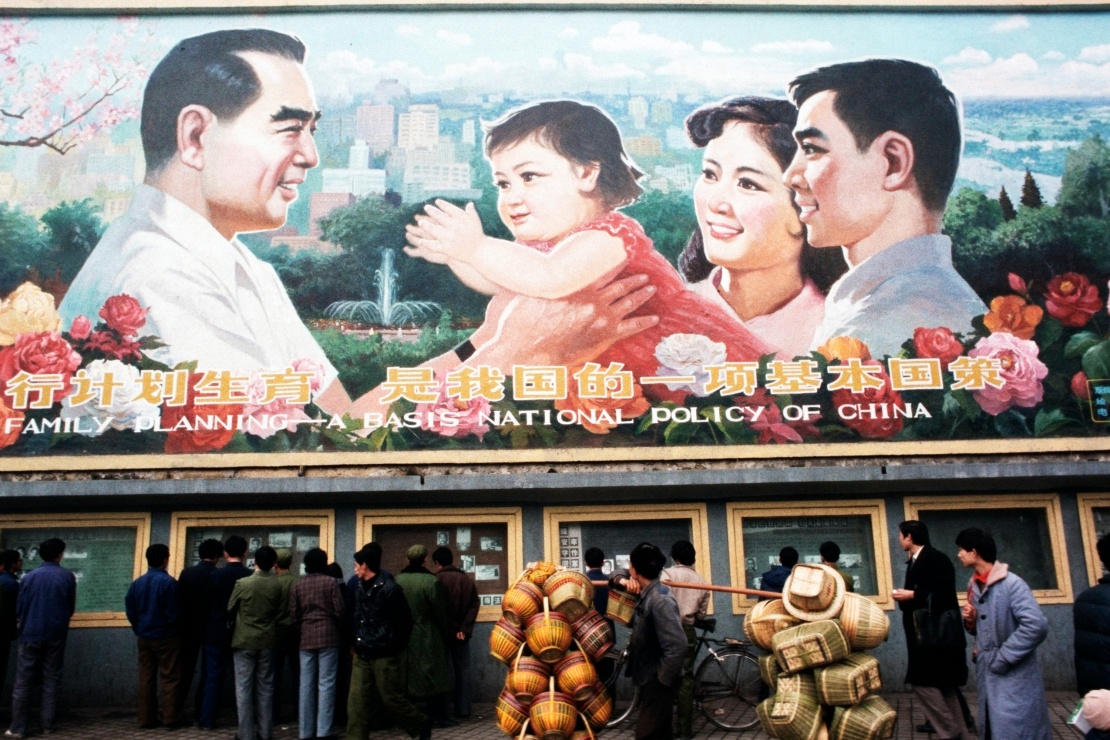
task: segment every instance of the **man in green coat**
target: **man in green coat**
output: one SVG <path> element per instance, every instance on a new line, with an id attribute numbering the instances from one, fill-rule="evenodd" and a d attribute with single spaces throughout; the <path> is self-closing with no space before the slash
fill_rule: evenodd
<path id="1" fill-rule="evenodd" d="M 444 727 L 456 724 L 449 717 L 447 700 L 450 687 L 447 659 L 447 596 L 444 586 L 425 566 L 428 552 L 424 545 L 414 545 L 405 553 L 409 563 L 396 577 L 396 582 L 402 589 L 412 614 L 413 630 L 407 647 L 400 657 L 401 671 L 406 693 L 410 698 L 426 700 L 429 714 L 437 726 Z"/>

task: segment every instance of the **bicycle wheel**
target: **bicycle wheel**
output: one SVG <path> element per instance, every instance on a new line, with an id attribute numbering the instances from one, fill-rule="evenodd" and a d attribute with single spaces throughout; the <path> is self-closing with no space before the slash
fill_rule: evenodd
<path id="1" fill-rule="evenodd" d="M 733 649 L 716 652 L 707 656 L 696 669 L 694 684 L 694 698 L 701 711 L 711 723 L 724 730 L 739 730 L 751 727 L 759 721 L 754 708 L 759 701 L 761 680 L 757 660 L 746 651 Z"/>
<path id="2" fill-rule="evenodd" d="M 628 676 L 623 675 L 628 653 L 617 648 L 612 648 L 596 662 L 599 678 L 604 684 L 613 704 L 613 711 L 605 727 L 615 727 L 625 722 L 632 715 L 638 700 L 638 689 Z"/>

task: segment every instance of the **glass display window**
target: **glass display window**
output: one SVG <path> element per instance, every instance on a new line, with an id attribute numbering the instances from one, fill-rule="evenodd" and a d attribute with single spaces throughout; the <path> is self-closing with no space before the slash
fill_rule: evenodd
<path id="1" fill-rule="evenodd" d="M 289 549 L 293 557 L 291 573 L 303 575 L 303 554 L 316 547 L 324 549 L 332 561 L 337 560 L 334 550 L 334 513 L 329 510 L 291 511 L 283 513 L 261 513 L 257 511 L 206 512 L 175 513 L 171 520 L 171 572 L 176 575 L 183 568 L 199 561 L 199 544 L 206 539 L 216 539 L 224 543 L 232 534 L 244 537 L 249 545 L 243 565 L 254 568 L 254 551 L 265 545 L 275 548 Z M 340 558 L 341 566 L 346 561 Z"/>

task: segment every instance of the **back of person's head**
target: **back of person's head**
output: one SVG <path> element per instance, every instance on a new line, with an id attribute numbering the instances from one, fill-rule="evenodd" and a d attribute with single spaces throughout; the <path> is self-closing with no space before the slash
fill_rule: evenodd
<path id="1" fill-rule="evenodd" d="M 58 538 L 50 538 L 39 544 L 39 556 L 42 562 L 54 562 L 63 554 L 66 548 L 65 542 Z"/>
<path id="2" fill-rule="evenodd" d="M 799 557 L 799 553 L 794 547 L 786 546 L 780 550 L 779 559 L 781 565 L 791 568 L 798 563 Z"/>
<path id="3" fill-rule="evenodd" d="M 967 552 L 975 551 L 981 559 L 989 563 L 994 563 L 997 559 L 997 547 L 992 535 L 979 528 L 973 527 L 962 530 L 955 539 L 955 545 Z"/>
<path id="4" fill-rule="evenodd" d="M 201 560 L 217 560 L 224 554 L 224 544 L 218 540 L 209 538 L 202 541 L 198 549 L 198 554 Z"/>
<path id="5" fill-rule="evenodd" d="M 1106 570 L 1110 571 L 1110 533 L 1107 533 L 1098 539 L 1096 547 L 1098 554 L 1100 560 Z"/>
<path id="6" fill-rule="evenodd" d="M 369 542 L 361 549 L 355 553 L 354 558 L 356 562 L 367 567 L 373 572 L 378 573 L 381 567 L 382 549 L 379 543 L 373 542 Z"/>
<path id="7" fill-rule="evenodd" d="M 277 553 L 275 549 L 267 545 L 257 548 L 254 554 L 255 564 L 263 571 L 271 571 L 277 560 Z"/>
<path id="8" fill-rule="evenodd" d="M 334 561 L 327 565 L 327 573 L 338 580 L 343 580 L 344 576 L 344 572 L 339 563 Z"/>
<path id="9" fill-rule="evenodd" d="M 292 549 L 283 547 L 275 549 L 276 555 L 276 565 L 284 570 L 288 570 L 292 564 L 293 556 Z M 325 563 L 326 561 L 326 554 L 325 556 Z"/>
<path id="10" fill-rule="evenodd" d="M 643 173 L 637 169 L 624 149 L 619 130 L 611 118 L 595 106 L 569 100 L 535 102 L 512 110 L 496 121 L 486 125 L 485 152 L 488 157 L 504 149 L 529 139 L 553 150 L 565 159 L 577 165 L 598 165 L 597 192 L 607 208 L 612 209 L 633 203 L 644 190 L 635 182 Z"/>
<path id="11" fill-rule="evenodd" d="M 865 152 L 877 138 L 889 130 L 906 136 L 912 144 L 914 156 L 913 173 L 924 206 L 932 212 L 943 212 L 956 175 L 962 147 L 959 103 L 953 93 L 947 88 L 934 68 L 902 59 L 869 59 L 826 66 L 798 76 L 789 85 L 790 95 L 799 108 L 812 96 L 824 91 L 835 92 L 833 108 L 837 116 L 852 133 L 859 151 Z"/>
<path id="12" fill-rule="evenodd" d="M 629 556 L 631 564 L 637 574 L 649 580 L 654 580 L 658 577 L 666 562 L 666 557 L 659 547 L 647 542 L 643 542 L 634 547 Z"/>
<path id="13" fill-rule="evenodd" d="M 327 552 L 320 548 L 311 548 L 305 555 L 303 561 L 306 574 L 325 574 L 328 569 L 328 556 Z"/>
<path id="14" fill-rule="evenodd" d="M 0 553 L 0 563 L 5 571 L 10 573 L 13 572 L 15 567 L 22 558 L 22 557 L 18 551 L 13 549 L 8 549 Z"/>
<path id="15" fill-rule="evenodd" d="M 443 567 L 447 567 L 453 564 L 453 554 L 449 547 L 441 546 L 436 548 L 432 555 L 432 561 Z"/>
<path id="16" fill-rule="evenodd" d="M 824 541 L 819 547 L 819 551 L 822 558 L 829 563 L 835 563 L 839 560 L 841 551 L 839 546 L 834 541 Z"/>
<path id="17" fill-rule="evenodd" d="M 605 557 L 604 553 L 600 548 L 594 547 L 589 547 L 584 554 L 584 560 L 588 568 L 600 568 L 603 566 Z"/>
<path id="18" fill-rule="evenodd" d="M 696 551 L 694 545 L 690 542 L 686 540 L 681 540 L 673 543 L 670 554 L 675 563 L 691 566 L 695 564 L 696 558 Z"/>
<path id="19" fill-rule="evenodd" d="M 150 544 L 144 553 L 149 567 L 161 567 L 167 563 L 169 556 L 169 549 L 167 545 L 160 543 Z"/>
<path id="20" fill-rule="evenodd" d="M 237 535 L 232 535 L 224 542 L 224 551 L 229 557 L 238 558 L 242 558 L 246 554 L 248 547 L 247 541 L 244 537 Z"/>
<path id="21" fill-rule="evenodd" d="M 141 137 L 148 174 L 162 169 L 177 153 L 177 121 L 181 110 L 190 105 L 199 105 L 209 109 L 220 121 L 232 121 L 262 95 L 261 82 L 252 66 L 241 54 L 251 52 L 265 53 L 300 63 L 304 61 L 306 50 L 301 40 L 287 34 L 265 29 L 232 29 L 211 32 L 186 39 L 176 44 L 157 65 L 149 77 L 144 94 L 141 113 Z"/>
<path id="22" fill-rule="evenodd" d="M 909 537 L 913 544 L 923 546 L 930 545 L 930 539 L 927 526 L 923 522 L 916 520 L 908 520 L 900 523 L 898 527 L 901 534 Z"/>
<path id="23" fill-rule="evenodd" d="M 428 553 L 427 547 L 421 544 L 417 544 L 410 546 L 406 552 L 406 558 L 411 565 L 421 565 L 426 561 Z"/>

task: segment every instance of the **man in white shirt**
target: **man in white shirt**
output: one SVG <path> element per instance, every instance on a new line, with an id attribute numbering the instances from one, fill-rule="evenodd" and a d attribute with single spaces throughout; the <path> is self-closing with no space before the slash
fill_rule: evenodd
<path id="1" fill-rule="evenodd" d="M 693 670 L 697 638 L 694 625 L 697 620 L 705 619 L 710 604 L 710 593 L 706 590 L 676 587 L 671 589 L 678 606 L 687 643 L 687 648 L 684 660 L 682 682 L 676 702 L 676 734 L 682 740 L 692 737 L 693 701 Z M 683 540 L 673 543 L 670 555 L 675 565 L 664 570 L 659 578 L 666 584 L 706 584 L 707 582 L 693 567 L 696 560 L 696 550 L 691 542 Z"/>
<path id="2" fill-rule="evenodd" d="M 298 315 L 273 267 L 253 256 L 235 236 L 240 233 L 281 227 L 307 173 L 319 160 L 313 137 L 320 112 L 304 65 L 306 46 L 293 36 L 264 29 L 237 29 L 208 33 L 182 41 L 169 52 L 152 73 L 144 93 L 141 128 L 147 171 L 126 215 L 111 225 L 73 282 L 59 309 L 66 327 L 80 314 L 94 322 L 105 299 L 126 292 L 148 311 L 143 335 L 156 335 L 166 346 L 148 353 L 170 366 L 194 360 L 199 368 L 247 373 L 262 370 L 280 371 L 302 358 L 321 365 L 324 377 L 316 403 L 327 412 L 357 415 L 377 407 L 373 392 L 353 403 L 337 379 L 335 370 Z M 654 316 L 624 319 L 653 293 L 641 276 L 609 283 L 601 282 L 563 301 L 521 300 L 499 325 L 497 335 L 484 346 L 438 357 L 433 366 L 440 370 L 466 361 L 510 370 L 513 364 L 548 364 L 553 357 L 566 365 L 590 359 L 613 343 L 655 324 Z"/>
<path id="3" fill-rule="evenodd" d="M 934 328 L 943 326 L 957 333 L 972 331 L 971 319 L 987 311 L 982 301 L 951 265 L 951 240 L 941 234 L 943 212 L 957 172 L 961 148 L 959 104 L 933 68 L 904 60 L 874 59 L 826 66 L 799 76 L 788 86 L 799 113 L 794 135 L 800 147 L 783 180 L 793 189 L 810 245 L 817 247 L 842 247 L 850 269 L 829 290 L 824 318 L 813 339 L 814 349 L 836 336 L 852 336 L 865 342 L 875 358 L 896 353 L 917 327 Z"/>

